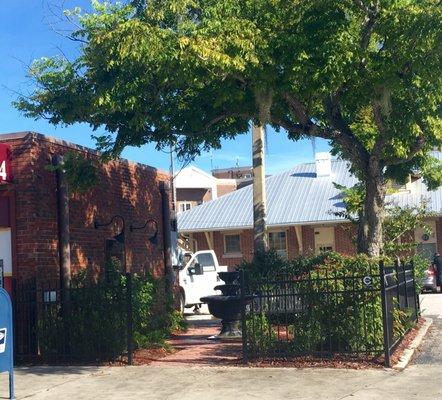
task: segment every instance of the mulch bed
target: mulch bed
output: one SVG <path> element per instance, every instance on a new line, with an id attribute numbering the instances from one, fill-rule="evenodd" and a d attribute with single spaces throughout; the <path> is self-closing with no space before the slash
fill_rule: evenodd
<path id="1" fill-rule="evenodd" d="M 250 362 L 245 364 L 240 357 L 233 359 L 227 359 L 215 362 L 216 366 L 229 366 L 259 368 L 276 368 L 280 367 L 287 368 L 324 368 L 347 369 L 353 369 L 384 368 L 384 356 L 359 358 L 340 356 L 333 356 L 329 358 L 319 358 L 311 356 L 305 356 L 292 359 L 272 360 L 263 360 Z M 425 320 L 420 318 L 417 325 L 407 333 L 392 355 L 391 360 L 392 365 L 397 364 L 405 349 L 413 342 Z M 134 354 L 134 365 L 145 365 L 165 357 L 172 353 L 159 349 L 151 349 L 149 350 L 139 350 Z M 172 350 L 173 355 L 183 350 L 179 349 Z"/>
<path id="2" fill-rule="evenodd" d="M 258 368 L 321 368 L 352 369 L 356 370 L 374 368 L 384 368 L 384 356 L 359 358 L 340 356 L 333 356 L 329 358 L 319 358 L 311 356 L 307 356 L 297 357 L 293 359 L 271 360 L 263 360 L 244 363 L 241 357 L 233 357 L 231 353 L 229 357 L 223 358 L 223 357 L 211 359 L 212 366 L 228 366 Z M 167 349 L 159 348 L 145 349 L 141 349 L 134 352 L 133 361 L 133 365 L 148 365 L 158 360 L 167 359 L 167 356 L 176 355 L 187 348 L 185 339 L 183 342 L 175 348 Z M 401 342 L 397 347 L 391 357 L 391 364 L 394 365 L 398 362 L 405 349 L 408 348 L 417 335 L 425 320 L 424 318 L 420 318 L 416 326 L 409 331 Z M 110 362 L 92 362 L 85 364 L 93 365 L 123 366 L 127 365 L 127 359 L 124 358 Z M 58 362 L 57 365 L 75 365 L 78 363 L 72 362 Z M 199 365 L 198 360 L 196 359 L 194 364 Z M 177 337 L 181 337 L 178 333 Z M 43 365 L 40 361 L 39 365 Z M 176 345 L 179 343 L 172 343 Z M 85 365 L 83 361 L 81 364 Z"/>
<path id="3" fill-rule="evenodd" d="M 305 357 L 298 357 L 292 360 L 264 360 L 255 362 L 251 362 L 246 365 L 252 367 L 278 367 L 301 368 L 320 368 L 353 369 L 384 368 L 384 356 L 369 358 L 361 358 L 357 359 L 340 356 L 336 356 L 325 359 L 321 359 L 309 356 Z M 391 363 L 393 366 L 398 362 L 404 351 L 413 342 L 425 320 L 424 318 L 420 317 L 416 326 L 409 330 L 401 342 L 397 347 L 391 357 Z M 245 365 L 244 363 L 238 365 Z"/>
<path id="4" fill-rule="evenodd" d="M 411 329 L 405 336 L 404 338 L 395 350 L 393 354 L 391 356 L 391 364 L 394 365 L 399 362 L 399 360 L 403 353 L 405 349 L 409 347 L 418 334 L 420 329 L 424 323 L 425 322 L 424 318 L 420 317 L 416 326 Z"/>

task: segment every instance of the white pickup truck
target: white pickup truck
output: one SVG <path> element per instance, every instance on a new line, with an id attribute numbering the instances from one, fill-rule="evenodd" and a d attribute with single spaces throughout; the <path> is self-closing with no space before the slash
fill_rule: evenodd
<path id="1" fill-rule="evenodd" d="M 183 314 L 185 308 L 195 307 L 195 311 L 200 307 L 201 303 L 200 298 L 204 296 L 216 294 L 222 294 L 218 291 L 214 291 L 214 287 L 222 283 L 218 276 L 219 272 L 227 271 L 227 266 L 220 266 L 217 259 L 215 252 L 211 250 L 205 250 L 193 253 L 187 252 L 183 255 L 182 265 L 177 266 L 180 292 L 180 309 Z"/>

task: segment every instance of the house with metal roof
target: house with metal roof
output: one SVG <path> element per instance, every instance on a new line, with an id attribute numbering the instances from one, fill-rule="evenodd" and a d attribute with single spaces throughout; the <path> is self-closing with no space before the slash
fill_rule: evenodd
<path id="1" fill-rule="evenodd" d="M 300 164 L 287 171 L 266 178 L 267 202 L 267 222 L 270 246 L 282 255 L 290 258 L 302 254 L 309 254 L 323 250 L 332 250 L 349 254 L 355 251 L 353 240 L 355 233 L 348 221 L 337 216 L 336 212 L 345 210 L 342 195 L 335 183 L 350 188 L 358 181 L 350 172 L 348 162 L 334 159 L 327 153 L 317 153 L 315 162 Z M 253 253 L 253 228 L 252 186 L 248 186 L 178 215 L 178 229 L 180 233 L 196 242 L 198 249 L 214 249 L 222 264 L 234 265 L 239 263 L 245 258 L 249 260 Z M 410 205 L 418 205 L 427 198 L 429 210 L 442 217 L 442 189 L 429 191 L 419 176 L 413 176 L 406 185 L 395 187 L 395 192 L 387 196 L 387 201 L 401 206 Z M 419 231 L 415 233 L 421 250 L 433 255 L 438 247 L 442 252 L 442 221 L 439 217 L 428 222 L 433 229 L 432 235 L 425 235 Z M 436 156 L 441 158 L 441 153 L 437 152 Z M 438 243 L 438 232 L 440 239 Z"/>

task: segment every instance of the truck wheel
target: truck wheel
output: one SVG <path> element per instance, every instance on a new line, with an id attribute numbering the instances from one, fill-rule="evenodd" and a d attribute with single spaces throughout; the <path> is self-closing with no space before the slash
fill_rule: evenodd
<path id="1" fill-rule="evenodd" d="M 183 314 L 184 316 L 185 302 L 185 298 L 184 293 L 180 293 L 179 301 L 180 299 L 179 306 L 179 310 L 182 316 Z"/>

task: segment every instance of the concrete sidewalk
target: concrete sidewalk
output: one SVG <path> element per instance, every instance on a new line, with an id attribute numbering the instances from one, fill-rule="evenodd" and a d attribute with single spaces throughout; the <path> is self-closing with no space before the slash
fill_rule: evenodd
<path id="1" fill-rule="evenodd" d="M 83 366 L 67 367 L 35 366 L 33 367 L 23 367 L 15 368 L 15 374 L 14 372 L 16 398 L 27 398 L 47 391 L 62 385 L 73 382 L 85 377 L 93 377 L 97 374 L 100 374 L 103 369 L 98 367 Z M 8 397 L 8 374 L 2 373 L 0 376 L 0 400 Z"/>
<path id="2" fill-rule="evenodd" d="M 147 366 L 145 367 L 121 367 L 103 368 L 99 370 L 80 371 L 64 368 L 48 368 L 44 370 L 18 370 L 16 375 L 17 385 L 17 398 L 31 398 L 37 400 L 80 400 L 84 399 L 105 400 L 111 399 L 200 400 L 223 400 L 227 398 L 234 398 L 243 400 L 256 399 L 314 399 L 318 400 L 359 399 L 408 399 L 433 400 L 442 398 L 442 391 L 436 381 L 441 366 L 427 366 L 423 368 L 413 366 L 401 373 L 383 370 L 343 370 L 321 369 L 259 369 L 227 367 L 223 368 L 164 368 Z M 3 390 L 6 380 L 1 380 L 0 386 Z M 7 396 L 2 389 L 1 395 Z"/>

